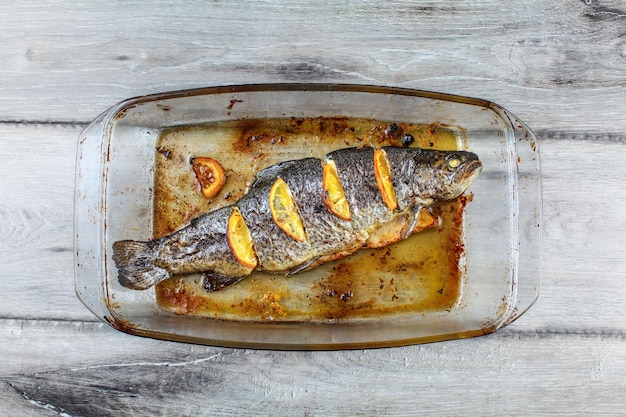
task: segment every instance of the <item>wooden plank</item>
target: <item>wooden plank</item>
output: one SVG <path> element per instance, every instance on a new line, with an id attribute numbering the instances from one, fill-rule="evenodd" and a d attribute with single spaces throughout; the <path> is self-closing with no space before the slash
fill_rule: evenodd
<path id="1" fill-rule="evenodd" d="M 626 90 L 626 6 L 622 0 L 570 0 L 563 2 L 496 0 L 464 3 L 435 0 L 419 3 L 407 0 L 326 2 L 255 0 L 243 2 L 119 2 L 108 0 L 80 5 L 67 0 L 0 3 L 0 172 L 0 358 L 0 415 L 41 416 L 202 415 L 478 415 L 613 416 L 624 415 L 626 307 L 624 247 L 626 198 L 620 157 L 626 144 L 625 94 Z M 76 141 L 81 128 L 106 108 L 127 97 L 182 88 L 257 82 L 341 82 L 402 86 L 480 97 L 503 104 L 539 133 L 544 171 L 544 220 L 543 281 L 539 301 L 518 321 L 494 335 L 474 339 L 390 349 L 331 352 L 284 352 L 219 348 L 153 340 L 125 335 L 98 321 L 74 296 L 72 209 Z"/>
<path id="2" fill-rule="evenodd" d="M 611 160 L 626 151 L 626 137 L 605 137 L 601 135 L 577 135 L 569 133 L 540 132 L 543 179 L 544 217 L 542 284 L 539 301 L 524 319 L 517 324 L 524 326 L 573 329 L 587 328 L 622 329 L 626 327 L 626 289 L 623 278 L 626 274 L 626 264 L 622 255 L 626 225 L 623 214 L 626 210 L 626 192 L 621 181 L 623 167 L 616 167 L 617 171 L 608 168 Z"/>
<path id="3" fill-rule="evenodd" d="M 0 384 L 0 399 L 3 411 L 9 410 L 16 415 L 27 417 L 50 416 L 54 415 L 54 411 L 49 409 L 48 405 L 39 403 L 31 398 L 24 397 L 22 392 L 16 389 L 8 382 L 2 381 Z"/>
<path id="4" fill-rule="evenodd" d="M 614 157 L 622 154 L 626 145 L 626 138 L 583 135 L 579 137 L 569 133 L 540 132 L 544 182 L 545 214 L 543 281 L 539 301 L 515 326 L 525 330 L 542 328 L 560 332 L 577 331 L 586 332 L 599 328 L 609 333 L 626 329 L 626 288 L 623 284 L 626 266 L 621 255 L 626 226 L 622 214 L 626 209 L 626 195 L 621 176 L 607 169 L 607 164 L 620 164 Z M 0 148 L 3 152 L 6 172 L 16 172 L 0 181 L 0 241 L 6 242 L 0 247 L 0 262 L 3 266 L 0 290 L 4 301 L 0 305 L 0 318 L 96 320 L 75 297 L 73 278 L 73 242 L 72 215 L 75 147 L 80 128 L 76 126 L 44 126 L 4 125 L 0 127 Z M 596 190 L 611 190 L 611 196 L 597 196 Z M 33 152 L 31 143 L 38 143 L 38 152 Z"/>
<path id="5" fill-rule="evenodd" d="M 3 162 L 0 189 L 0 262 L 2 268 L 0 275 L 0 317 L 39 317 L 65 319 L 94 319 L 75 296 L 73 266 L 73 198 L 76 149 L 80 127 L 74 126 L 36 125 L 0 125 L 0 157 Z"/>
<path id="6" fill-rule="evenodd" d="M 338 82 L 395 85 L 481 97 L 498 102 L 511 110 L 536 129 L 623 132 L 626 126 L 622 108 L 615 105 L 624 99 L 626 42 L 623 37 L 626 8 L 621 0 L 551 2 L 490 1 L 461 4 L 438 0 L 419 5 L 409 1 L 324 3 L 267 1 L 197 3 L 163 2 L 157 7 L 147 7 L 141 2 L 116 2 L 111 0 L 85 5 L 65 0 L 1 5 L 3 47 L 0 51 L 0 120 L 87 121 L 117 102 L 134 95 L 211 85 L 266 82 Z"/>
<path id="7" fill-rule="evenodd" d="M 16 410 L 16 415 L 25 415 L 35 407 L 70 416 L 145 415 L 163 416 L 266 415 L 320 416 L 325 415 L 450 415 L 554 415 L 556 409 L 561 416 L 593 415 L 612 416 L 623 415 L 623 394 L 626 384 L 621 365 L 626 362 L 625 335 L 600 335 L 517 332 L 511 329 L 487 337 L 394 349 L 329 352 L 296 352 L 226 349 L 157 341 L 122 335 L 96 323 L 4 321 L 0 327 L 0 336 L 9 343 L 0 344 L 0 351 L 5 363 L 0 373 L 0 399 L 4 409 Z"/>

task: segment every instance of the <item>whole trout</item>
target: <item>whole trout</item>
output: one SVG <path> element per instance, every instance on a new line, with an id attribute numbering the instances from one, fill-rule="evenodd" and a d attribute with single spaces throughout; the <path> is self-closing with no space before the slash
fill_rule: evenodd
<path id="1" fill-rule="evenodd" d="M 118 269 L 118 279 L 123 286 L 134 289 L 146 289 L 159 282 L 178 274 L 203 273 L 205 289 L 215 291 L 242 280 L 254 270 L 276 273 L 293 274 L 350 254 L 364 247 L 381 247 L 406 238 L 415 231 L 420 209 L 457 198 L 466 190 L 483 169 L 476 154 L 464 151 L 439 151 L 415 148 L 383 147 L 388 162 L 397 205 L 393 210 L 384 201 L 374 173 L 374 149 L 370 147 L 341 149 L 327 154 L 325 162 L 316 157 L 279 163 L 258 172 L 249 191 L 235 203 L 200 216 L 191 221 L 189 225 L 167 236 L 146 242 L 130 241 L 118 241 L 113 244 L 113 259 Z M 276 223 L 271 214 L 269 197 L 272 186 L 280 178 L 288 185 L 306 233 L 306 239 L 298 240 L 287 234 Z M 237 260 L 228 243 L 228 221 L 233 212 L 239 210 L 251 236 L 257 262 L 253 268 Z M 334 163 L 351 215 L 347 220 L 336 215 L 323 202 L 323 163 Z"/>

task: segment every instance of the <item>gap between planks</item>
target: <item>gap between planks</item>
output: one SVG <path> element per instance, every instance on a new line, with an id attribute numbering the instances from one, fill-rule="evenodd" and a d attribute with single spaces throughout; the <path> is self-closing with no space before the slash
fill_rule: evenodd
<path id="1" fill-rule="evenodd" d="M 610 142 L 619 142 L 626 141 L 626 135 L 624 132 L 612 131 L 603 131 L 594 133 L 575 131 L 540 129 L 533 129 L 530 126 L 530 130 L 533 131 L 540 141 L 551 140 L 601 141 Z M 73 127 L 86 128 L 92 121 L 55 120 L 10 120 L 0 120 L 0 126 L 12 126 L 17 127 L 22 126 L 37 127 L 39 126 L 44 127 L 48 126 L 53 127 Z"/>
<path id="2" fill-rule="evenodd" d="M 43 126 L 68 127 L 79 127 L 84 128 L 88 126 L 90 122 L 81 121 L 59 120 L 45 120 L 47 121 L 39 120 L 0 120 L 0 125 L 9 126 L 30 126 L 34 127 Z"/>
<path id="3" fill-rule="evenodd" d="M 531 129 L 539 140 L 540 144 L 544 141 L 558 141 L 563 140 L 586 141 L 615 142 L 626 142 L 626 134 L 622 132 L 603 131 L 595 133 L 572 131 L 539 129 L 535 130 Z M 0 126 L 11 126 L 18 127 L 22 126 L 35 127 L 71 127 L 86 128 L 92 121 L 51 120 L 0 120 Z"/>

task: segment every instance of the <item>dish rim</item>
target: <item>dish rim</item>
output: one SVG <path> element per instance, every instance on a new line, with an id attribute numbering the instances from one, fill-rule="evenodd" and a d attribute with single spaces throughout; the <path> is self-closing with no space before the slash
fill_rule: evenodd
<path id="1" fill-rule="evenodd" d="M 473 105 L 493 110 L 509 120 L 516 136 L 523 133 L 534 143 L 538 180 L 539 207 L 535 207 L 539 225 L 538 248 L 541 255 L 542 227 L 542 208 L 541 167 L 539 156 L 539 142 L 534 134 L 527 126 L 500 105 L 483 99 L 417 89 L 361 84 L 314 83 L 264 83 L 260 84 L 244 84 L 204 87 L 151 94 L 129 98 L 120 102 L 101 114 L 80 133 L 77 153 L 76 184 L 74 218 L 75 265 L 76 293 L 83 304 L 97 316 L 115 328 L 127 333 L 160 339 L 222 346 L 301 350 L 326 350 L 398 346 L 479 336 L 491 333 L 515 321 L 529 309 L 536 301 L 539 293 L 541 258 L 538 259 L 539 266 L 534 297 L 526 298 L 521 306 L 517 299 L 513 310 L 504 322 L 478 329 L 464 332 L 384 341 L 347 343 L 343 344 L 327 343 L 318 344 L 310 343 L 299 345 L 283 345 L 272 342 L 268 343 L 257 343 L 217 340 L 165 333 L 153 330 L 141 329 L 116 316 L 115 312 L 108 303 L 109 298 L 106 280 L 106 265 L 101 266 L 104 278 L 101 278 L 104 293 L 103 306 L 108 314 L 101 314 L 105 310 L 98 309 L 84 298 L 79 287 L 79 264 L 81 259 L 78 247 L 79 216 L 81 207 L 78 200 L 81 148 L 87 133 L 99 125 L 105 139 L 116 119 L 120 118 L 133 107 L 145 103 L 167 99 L 191 97 L 202 95 L 231 94 L 255 92 L 349 92 L 412 96 Z M 514 285 L 519 285 L 519 276 L 515 276 Z M 275 326 L 275 323 L 263 323 L 263 325 Z M 103 219 L 107 216 L 103 212 L 99 214 Z M 101 168 L 105 164 L 101 160 Z"/>

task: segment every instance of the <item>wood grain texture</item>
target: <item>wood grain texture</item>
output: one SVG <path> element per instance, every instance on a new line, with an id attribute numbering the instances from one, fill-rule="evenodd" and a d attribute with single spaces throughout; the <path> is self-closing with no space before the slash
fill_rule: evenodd
<path id="1" fill-rule="evenodd" d="M 577 137 L 563 132 L 540 132 L 544 172 L 545 222 L 543 280 L 540 299 L 532 309 L 512 326 L 493 336 L 472 340 L 396 349 L 346 352 L 264 352 L 203 347 L 149 340 L 120 334 L 95 320 L 74 296 L 71 251 L 53 249 L 71 247 L 71 210 L 74 150 L 78 127 L 4 125 L 0 130 L 1 149 L 10 149 L 16 171 L 25 161 L 32 161 L 28 176 L 3 182 L 0 195 L 13 197 L 5 203 L 4 213 L 19 213 L 4 219 L 3 242 L 0 260 L 5 267 L 1 287 L 0 353 L 7 363 L 0 374 L 0 398 L 27 416 L 44 412 L 81 416 L 142 414 L 142 410 L 152 415 L 241 415 L 268 415 L 267 408 L 288 415 L 328 415 L 348 409 L 352 415 L 405 415 L 406 409 L 425 414 L 465 415 L 479 409 L 482 415 L 548 414 L 557 403 L 563 415 L 619 415 L 625 381 L 622 367 L 611 365 L 624 363 L 626 295 L 622 280 L 626 270 L 621 254 L 625 224 L 621 214 L 626 206 L 626 193 L 618 176 L 606 174 L 604 162 L 623 152 L 626 141 L 622 138 Z M 37 141 L 45 151 L 32 156 L 23 138 Z M 612 200 L 588 198 L 598 189 L 613 190 Z M 43 187 L 37 184 L 52 171 L 65 173 Z M 581 395 L 578 390 L 591 383 L 594 388 Z M 471 384 L 476 378 L 483 386 Z M 586 233 L 590 226 L 597 233 Z"/>
<path id="2" fill-rule="evenodd" d="M 626 135 L 609 137 L 540 130 L 543 177 L 544 206 L 543 279 L 540 299 L 529 313 L 535 320 L 522 319 L 514 325 L 527 329 L 541 329 L 565 333 L 602 331 L 612 333 L 626 330 L 626 289 L 623 278 L 626 274 L 626 266 L 622 257 L 626 223 L 623 213 L 626 208 L 626 189 L 622 185 L 622 177 L 606 169 L 606 161 L 612 161 L 626 150 Z M 0 306 L 0 318 L 19 318 L 53 320 L 95 320 L 80 303 L 74 294 L 72 217 L 75 153 L 80 126 L 37 125 L 2 125 L 0 129 L 0 148 L 5 155 L 7 172 L 20 172 L 4 179 L 0 184 L 0 238 L 4 243 L 0 248 L 0 261 L 5 279 L 0 280 L 0 292 L 4 301 Z M 598 190 L 610 190 L 610 198 L 597 198 Z M 32 142 L 38 143 L 37 153 L 32 150 Z"/>
<path id="3" fill-rule="evenodd" d="M 626 136 L 607 138 L 595 135 L 581 136 L 560 132 L 538 132 L 541 139 L 544 209 L 542 285 L 540 299 L 536 305 L 545 307 L 532 312 L 535 319 L 533 326 L 568 329 L 603 328 L 609 332 L 626 328 L 626 287 L 623 280 L 626 275 L 626 265 L 622 256 L 626 233 L 626 191 L 622 185 L 621 175 L 607 168 L 607 162 L 626 151 Z"/>
<path id="4" fill-rule="evenodd" d="M 626 350 L 622 349 L 623 338 L 608 338 L 596 335 L 522 334 L 509 330 L 487 337 L 403 348 L 333 352 L 281 352 L 215 348 L 157 341 L 120 335 L 100 324 L 84 324 L 74 341 L 56 340 L 61 333 L 74 333 L 76 324 L 60 322 L 34 324 L 30 322 L 13 321 L 3 326 L 2 337 L 6 340 L 18 339 L 20 332 L 28 332 L 34 343 L 49 343 L 52 348 L 44 354 L 33 347 L 24 352 L 8 352 L 11 376 L 0 376 L 0 397 L 28 410 L 35 406 L 74 416 L 131 415 L 167 416 L 268 415 L 318 416 L 333 415 L 436 415 L 463 416 L 480 411 L 479 415 L 549 415 L 557 409 L 559 415 L 622 415 L 623 371 L 616 365 L 626 361 Z M 65 351 L 72 348 L 71 358 Z"/>
<path id="5" fill-rule="evenodd" d="M 621 156 L 626 148 L 626 4 L 620 0 L 512 1 L 356 1 L 316 3 L 305 1 L 254 0 L 243 2 L 118 2 L 109 0 L 81 5 L 66 0 L 0 3 L 0 256 L 0 415 L 41 416 L 175 415 L 186 416 L 245 415 L 329 416 L 334 415 L 463 415 L 624 416 L 626 381 L 626 261 L 623 255 L 626 238 L 626 191 Z M 73 196 L 76 143 L 80 130 L 99 113 L 127 97 L 184 88 L 259 82 L 338 82 L 403 86 L 485 98 L 505 106 L 538 133 L 541 146 L 544 200 L 544 233 L 542 286 L 539 300 L 521 319 L 494 335 L 474 339 L 389 349 L 330 352 L 285 352 L 219 348 L 152 340 L 123 334 L 98 321 L 75 297 L 73 277 Z"/>
<path id="6" fill-rule="evenodd" d="M 368 83 L 411 87 L 479 97 L 498 102 L 538 129 L 601 131 L 618 132 L 626 128 L 626 123 L 614 103 L 623 98 L 626 85 L 626 7 L 621 0 L 594 2 L 571 0 L 557 4 L 536 0 L 530 2 L 494 1 L 463 3 L 444 1 L 414 2 L 410 1 L 325 3 L 265 1 L 199 3 L 162 3 L 157 7 L 146 7 L 143 2 L 100 1 L 97 5 L 78 5 L 73 2 L 47 1 L 0 5 L 0 15 L 7 16 L 3 23 L 4 48 L 0 51 L 0 80 L 0 120 L 87 121 L 113 104 L 130 96 L 176 89 L 225 84 L 286 81 Z"/>
<path id="7" fill-rule="evenodd" d="M 76 150 L 80 128 L 75 126 L 35 125 L 6 125 L 0 125 L 0 158 L 3 162 L 3 175 L 0 184 L 0 260 L 2 267 L 0 283 L 0 317 L 19 317 L 67 319 L 74 318 L 91 319 L 75 295 L 73 272 L 73 202 Z"/>

